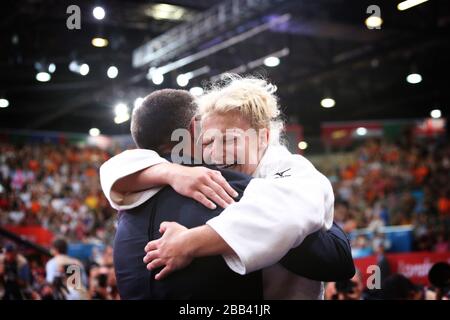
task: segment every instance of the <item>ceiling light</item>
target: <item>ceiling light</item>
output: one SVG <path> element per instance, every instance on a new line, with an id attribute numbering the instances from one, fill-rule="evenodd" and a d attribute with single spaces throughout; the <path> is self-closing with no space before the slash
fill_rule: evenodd
<path id="1" fill-rule="evenodd" d="M 108 40 L 106 38 L 96 37 L 92 39 L 91 44 L 95 47 L 104 47 L 108 46 Z"/>
<path id="2" fill-rule="evenodd" d="M 180 6 L 173 5 L 167 4 L 154 4 L 145 10 L 145 14 L 157 20 L 180 20 L 184 19 L 188 17 L 188 11 L 184 8 Z"/>
<path id="3" fill-rule="evenodd" d="M 164 79 L 164 76 L 157 68 L 153 67 L 149 69 L 146 77 L 147 79 L 152 81 L 155 85 L 159 85 L 163 83 Z"/>
<path id="4" fill-rule="evenodd" d="M 118 72 L 119 72 L 117 67 L 113 66 L 110 66 L 107 71 L 107 76 L 112 79 L 116 78 L 118 76 Z"/>
<path id="5" fill-rule="evenodd" d="M 98 128 L 91 128 L 89 131 L 89 135 L 93 137 L 95 137 L 99 136 L 101 132 L 100 131 Z"/>
<path id="6" fill-rule="evenodd" d="M 129 120 L 130 118 L 129 114 L 127 113 L 128 114 L 118 115 L 114 117 L 114 121 L 116 124 L 120 124 L 125 122 Z"/>
<path id="7" fill-rule="evenodd" d="M 307 149 L 308 145 L 308 143 L 304 141 L 300 141 L 298 144 L 298 148 L 301 150 L 303 150 Z"/>
<path id="8" fill-rule="evenodd" d="M 0 98 L 0 108 L 5 108 L 9 106 L 9 101 L 5 98 Z"/>
<path id="9" fill-rule="evenodd" d="M 408 75 L 406 79 L 408 83 L 413 84 L 417 84 L 421 82 L 422 80 L 422 76 L 420 74 L 416 73 L 412 73 Z"/>
<path id="10" fill-rule="evenodd" d="M 87 75 L 89 73 L 90 69 L 88 64 L 85 63 L 81 65 L 79 69 L 79 73 L 83 76 Z"/>
<path id="11" fill-rule="evenodd" d="M 202 95 L 204 91 L 203 88 L 199 87 L 192 87 L 189 91 L 192 95 L 197 97 Z"/>
<path id="12" fill-rule="evenodd" d="M 93 9 L 93 16 L 98 20 L 102 20 L 105 16 L 105 11 L 102 7 L 98 6 Z"/>
<path id="13" fill-rule="evenodd" d="M 56 70 L 56 65 L 54 63 L 50 63 L 48 67 L 48 71 L 51 73 L 54 73 Z"/>
<path id="14" fill-rule="evenodd" d="M 430 116 L 435 119 L 437 119 L 441 118 L 442 114 L 441 110 L 437 109 L 435 109 L 430 112 Z"/>
<path id="15" fill-rule="evenodd" d="M 367 133 L 367 129 L 363 127 L 360 127 L 356 129 L 356 131 L 357 135 L 361 136 L 365 136 Z"/>
<path id="16" fill-rule="evenodd" d="M 36 80 L 40 81 L 41 82 L 47 82 L 51 79 L 51 75 L 49 73 L 45 72 L 40 72 L 36 74 Z"/>
<path id="17" fill-rule="evenodd" d="M 325 98 L 321 100 L 321 106 L 325 108 L 331 108 L 335 106 L 335 100 L 331 98 Z"/>
<path id="18" fill-rule="evenodd" d="M 275 67 L 279 65 L 280 63 L 280 59 L 277 57 L 271 56 L 264 59 L 264 65 L 266 65 L 268 67 Z"/>
<path id="19" fill-rule="evenodd" d="M 190 79 L 189 78 L 186 74 L 182 74 L 178 75 L 176 79 L 177 83 L 180 87 L 184 87 L 188 85 Z"/>
<path id="20" fill-rule="evenodd" d="M 369 16 L 365 21 L 366 26 L 370 29 L 373 29 L 380 28 L 383 22 L 384 21 L 380 18 L 382 17 L 373 16 Z"/>

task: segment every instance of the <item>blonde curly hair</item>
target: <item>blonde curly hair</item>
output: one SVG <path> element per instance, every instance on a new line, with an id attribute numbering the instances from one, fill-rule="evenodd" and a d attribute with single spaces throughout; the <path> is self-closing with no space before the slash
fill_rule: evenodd
<path id="1" fill-rule="evenodd" d="M 214 85 L 203 95 L 198 98 L 199 114 L 203 119 L 212 114 L 226 114 L 233 111 L 238 111 L 242 116 L 246 120 L 250 123 L 251 127 L 257 129 L 270 128 L 271 143 L 280 144 L 280 134 L 283 128 L 283 123 L 281 120 L 281 112 L 277 97 L 275 93 L 278 87 L 261 78 L 251 77 L 243 77 L 233 74 L 225 74 L 219 85 Z"/>

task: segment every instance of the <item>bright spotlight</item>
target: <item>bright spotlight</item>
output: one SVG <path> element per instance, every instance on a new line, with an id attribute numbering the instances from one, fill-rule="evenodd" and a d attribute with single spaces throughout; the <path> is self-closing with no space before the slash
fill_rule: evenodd
<path id="1" fill-rule="evenodd" d="M 54 73 L 56 70 L 56 65 L 54 63 L 50 63 L 48 67 L 48 71 L 51 73 Z"/>
<path id="2" fill-rule="evenodd" d="M 422 76 L 420 74 L 416 73 L 412 73 L 408 75 L 406 79 L 408 83 L 413 84 L 417 84 L 421 82 L 422 80 Z"/>
<path id="3" fill-rule="evenodd" d="M 98 20 L 102 20 L 105 16 L 105 11 L 102 7 L 98 6 L 93 9 L 93 16 Z"/>
<path id="4" fill-rule="evenodd" d="M 97 128 L 91 128 L 89 131 L 89 135 L 93 137 L 96 137 L 100 135 L 100 130 Z"/>
<path id="5" fill-rule="evenodd" d="M 114 66 L 110 66 L 107 71 L 107 76 L 112 79 L 116 78 L 118 74 L 118 68 Z"/>
<path id="6" fill-rule="evenodd" d="M 152 81 L 155 85 L 159 85 L 163 83 L 164 79 L 164 75 L 160 72 L 159 72 L 157 68 L 153 67 L 151 68 L 150 68 L 147 74 L 147 79 Z"/>
<path id="7" fill-rule="evenodd" d="M 203 88 L 199 87 L 192 87 L 189 91 L 192 95 L 197 97 L 202 95 L 204 91 Z"/>
<path id="8" fill-rule="evenodd" d="M 303 150 L 307 149 L 308 145 L 308 143 L 304 141 L 300 141 L 298 144 L 298 148 L 301 150 Z"/>
<path id="9" fill-rule="evenodd" d="M 178 75 L 176 80 L 178 85 L 181 87 L 184 87 L 188 85 L 189 81 L 190 80 L 188 76 L 184 74 L 179 74 L 181 75 Z"/>
<path id="10" fill-rule="evenodd" d="M 365 136 L 367 133 L 367 129 L 363 127 L 358 127 L 356 131 L 357 135 L 361 136 Z"/>
<path id="11" fill-rule="evenodd" d="M 280 59 L 277 57 L 271 56 L 264 59 L 264 65 L 266 65 L 268 67 L 275 67 L 279 65 L 280 63 Z"/>
<path id="12" fill-rule="evenodd" d="M 134 108 L 135 108 L 139 107 L 142 103 L 144 99 L 145 98 L 139 97 L 135 99 L 134 104 Z"/>
<path id="13" fill-rule="evenodd" d="M 0 98 L 0 108 L 5 108 L 9 106 L 9 101 L 5 98 Z"/>
<path id="14" fill-rule="evenodd" d="M 81 65 L 79 69 L 79 73 L 83 76 L 87 75 L 89 73 L 90 69 L 88 64 L 85 63 Z"/>
<path id="15" fill-rule="evenodd" d="M 130 118 L 129 110 L 127 105 L 123 103 L 119 103 L 114 107 L 115 115 L 114 122 L 117 124 L 123 123 L 129 120 Z"/>
<path id="16" fill-rule="evenodd" d="M 130 117 L 128 113 L 121 115 L 117 115 L 114 117 L 114 121 L 116 124 L 120 124 L 125 122 L 129 120 L 130 118 Z"/>
<path id="17" fill-rule="evenodd" d="M 430 112 L 430 116 L 434 119 L 438 119 L 441 118 L 442 114 L 441 110 L 437 109 L 435 109 Z"/>
<path id="18" fill-rule="evenodd" d="M 335 106 L 335 100 L 331 98 L 325 98 L 321 100 L 321 106 L 325 108 L 331 108 Z"/>
<path id="19" fill-rule="evenodd" d="M 384 21 L 380 18 L 382 17 L 373 16 L 369 16 L 365 21 L 366 26 L 370 29 L 380 28 L 383 22 Z"/>
<path id="20" fill-rule="evenodd" d="M 40 82 L 47 82 L 51 79 L 51 75 L 49 73 L 45 72 L 40 72 L 36 74 L 36 80 Z"/>
<path id="21" fill-rule="evenodd" d="M 163 83 L 164 79 L 164 77 L 161 73 L 157 72 L 156 73 L 152 75 L 152 81 L 155 85 L 159 85 Z"/>
<path id="22" fill-rule="evenodd" d="M 128 113 L 128 108 L 126 104 L 122 103 L 118 103 L 115 107 L 114 109 L 116 116 L 123 115 Z"/>
<path id="23" fill-rule="evenodd" d="M 107 39 L 106 38 L 96 37 L 91 40 L 91 44 L 95 47 L 104 47 L 108 46 L 109 43 Z"/>

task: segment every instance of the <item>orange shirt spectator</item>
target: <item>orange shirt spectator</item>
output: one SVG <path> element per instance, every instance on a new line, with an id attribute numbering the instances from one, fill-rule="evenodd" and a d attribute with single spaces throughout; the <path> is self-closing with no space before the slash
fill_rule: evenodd
<path id="1" fill-rule="evenodd" d="M 39 162 L 33 159 L 29 161 L 28 167 L 34 172 L 38 171 L 40 167 Z"/>
<path id="2" fill-rule="evenodd" d="M 438 199 L 438 210 L 441 215 L 449 215 L 450 213 L 450 199 L 446 197 L 443 196 Z"/>
<path id="3" fill-rule="evenodd" d="M 40 212 L 41 208 L 40 202 L 36 200 L 32 201 L 30 209 L 32 213 L 36 215 L 37 214 Z"/>

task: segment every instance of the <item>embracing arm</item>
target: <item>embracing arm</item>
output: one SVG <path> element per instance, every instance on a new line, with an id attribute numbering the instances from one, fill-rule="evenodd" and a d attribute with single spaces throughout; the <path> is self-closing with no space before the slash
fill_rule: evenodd
<path id="1" fill-rule="evenodd" d="M 100 169 L 100 179 L 103 192 L 114 209 L 130 209 L 136 207 L 149 199 L 159 191 L 162 186 L 169 185 L 180 194 L 194 199 L 212 210 L 216 207 L 215 203 L 224 208 L 235 201 L 230 197 L 235 197 L 237 194 L 217 170 L 213 170 L 203 167 L 187 167 L 176 164 L 170 163 L 152 150 L 136 149 L 125 151 L 113 157 L 104 163 Z"/>
<path id="2" fill-rule="evenodd" d="M 325 213 L 324 194 L 321 186 L 316 179 L 305 177 L 301 179 L 288 177 L 279 179 L 253 179 L 247 187 L 241 200 L 227 208 L 222 214 L 208 221 L 207 224 L 215 230 L 233 250 L 234 254 L 227 254 L 223 255 L 226 262 L 231 269 L 240 274 L 246 274 L 277 263 L 289 250 L 299 245 L 305 237 L 325 226 L 324 219 Z"/>
<path id="3" fill-rule="evenodd" d="M 222 255 L 230 268 L 241 275 L 275 264 L 292 248 L 299 245 L 307 235 L 323 227 L 324 205 L 323 195 L 319 185 L 315 186 L 314 182 L 305 178 L 304 182 L 309 187 L 306 193 L 298 180 L 287 179 L 253 179 L 248 186 L 240 202 L 233 204 L 218 216 L 208 221 L 206 225 L 189 230 L 173 222 L 167 225 L 171 232 L 163 234 L 162 238 L 149 242 L 145 249 L 148 253 L 144 259 L 150 269 L 165 265 L 171 272 L 183 267 L 195 257 L 210 255 Z"/>
<path id="4" fill-rule="evenodd" d="M 290 271 L 300 276 L 306 277 L 313 280 L 322 281 L 333 282 L 351 279 L 355 273 L 355 269 L 354 262 L 352 257 L 350 244 L 344 231 L 334 223 L 330 230 L 320 230 L 306 237 L 302 243 L 297 247 L 290 250 L 282 259 L 280 263 Z"/>
<path id="5" fill-rule="evenodd" d="M 100 181 L 103 192 L 113 208 L 118 210 L 125 209 L 130 209 L 141 204 L 150 198 L 160 190 L 158 181 L 146 181 L 140 178 L 139 183 L 131 183 L 130 178 L 135 179 L 137 174 L 142 174 L 147 169 L 165 163 L 169 162 L 161 157 L 155 152 L 151 150 L 139 149 L 134 149 L 125 151 L 111 158 L 100 167 Z M 125 183 L 117 184 L 121 181 Z"/>
<path id="6" fill-rule="evenodd" d="M 279 262 L 286 268 L 297 275 L 318 281 L 340 281 L 352 278 L 356 272 L 347 235 L 334 223 L 330 230 L 320 230 L 307 236 L 300 245 L 290 250 Z M 220 235 L 207 225 L 188 229 L 174 222 L 164 222 L 160 230 L 163 234 L 162 238 L 149 242 L 145 249 L 148 252 L 144 260 L 150 270 L 163 266 L 166 267 L 156 276 L 158 280 L 164 278 L 170 273 L 187 265 L 194 258 L 198 257 L 218 255 L 231 256 L 236 255 L 232 248 L 226 243 Z"/>

